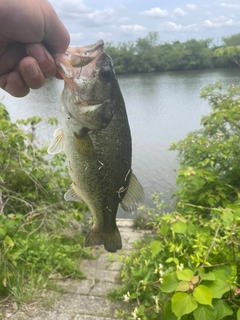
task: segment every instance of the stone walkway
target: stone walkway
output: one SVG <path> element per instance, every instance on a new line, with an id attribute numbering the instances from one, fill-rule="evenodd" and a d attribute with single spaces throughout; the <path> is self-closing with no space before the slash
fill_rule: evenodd
<path id="1" fill-rule="evenodd" d="M 96 260 L 83 260 L 81 264 L 80 268 L 84 273 L 87 279 L 81 280 L 73 280 L 59 281 L 59 285 L 64 289 L 64 293 L 58 298 L 49 311 L 43 310 L 36 310 L 29 315 L 22 312 L 18 312 L 10 317 L 6 317 L 6 320 L 104 320 L 119 319 L 116 310 L 125 309 L 128 305 L 124 302 L 110 302 L 106 297 L 106 293 L 120 285 L 120 271 L 122 264 L 119 260 L 120 255 L 128 255 L 133 248 L 132 243 L 142 238 L 146 232 L 142 230 L 133 230 L 133 220 L 118 219 L 117 223 L 122 237 L 123 249 L 114 254 L 110 254 L 101 247 L 95 247 L 92 253 L 96 256 Z"/>

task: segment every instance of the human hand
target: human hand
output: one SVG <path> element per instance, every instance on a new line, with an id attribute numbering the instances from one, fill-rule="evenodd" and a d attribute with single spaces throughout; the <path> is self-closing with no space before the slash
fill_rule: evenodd
<path id="1" fill-rule="evenodd" d="M 44 85 L 45 78 L 49 78 L 55 75 L 57 71 L 54 61 L 50 53 L 64 53 L 69 45 L 70 38 L 69 34 L 52 7 L 47 0 L 0 0 L 0 87 L 12 95 L 18 97 L 23 97 L 29 93 L 29 88 L 36 89 Z"/>

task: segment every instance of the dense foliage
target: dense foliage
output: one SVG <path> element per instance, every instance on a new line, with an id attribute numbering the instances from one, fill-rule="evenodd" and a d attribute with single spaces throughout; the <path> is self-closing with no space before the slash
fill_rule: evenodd
<path id="1" fill-rule="evenodd" d="M 220 83 L 206 87 L 201 94 L 202 98 L 207 99 L 212 109 L 210 114 L 202 118 L 202 128 L 189 134 L 184 140 L 172 145 L 172 149 L 179 151 L 179 167 L 177 173 L 177 181 L 179 188 L 175 195 L 178 199 L 175 210 L 171 213 L 164 213 L 162 202 L 158 202 L 155 210 L 148 210 L 154 220 L 153 226 L 156 232 L 155 238 L 136 245 L 136 249 L 130 257 L 126 258 L 122 274 L 124 286 L 120 289 L 111 293 L 109 297 L 136 301 L 136 306 L 129 316 L 125 315 L 126 319 L 201 320 L 240 320 L 240 165 L 239 148 L 240 126 L 240 86 L 235 87 L 231 86 L 224 90 Z"/>
<path id="2" fill-rule="evenodd" d="M 35 143 L 35 135 L 43 120 L 36 116 L 27 120 L 22 120 L 12 123 L 4 106 L 0 103 L 0 229 L 0 296 L 10 295 L 14 300 L 20 303 L 33 299 L 35 291 L 46 286 L 49 278 L 59 275 L 69 275 L 77 277 L 84 276 L 79 270 L 77 262 L 89 252 L 83 248 L 83 237 L 80 229 L 83 216 L 83 205 L 77 205 L 63 201 L 63 194 L 70 183 L 65 166 L 65 154 L 59 154 L 49 159 L 46 156 L 46 147 L 38 148 Z M 56 119 L 49 119 L 49 123 L 56 123 Z"/>
<path id="3" fill-rule="evenodd" d="M 136 42 L 123 42 L 115 46 L 111 43 L 106 43 L 106 50 L 112 58 L 114 62 L 114 66 L 117 73 L 134 73 L 151 72 L 177 70 L 186 70 L 210 68 L 216 68 L 231 67 L 235 66 L 234 62 L 226 55 L 214 55 L 215 50 L 219 48 L 214 43 L 212 39 L 199 40 L 191 39 L 185 42 L 175 41 L 171 43 L 160 43 L 158 33 L 156 32 L 150 32 L 146 37 L 137 39 Z M 223 38 L 223 43 L 228 43 L 228 38 Z M 238 45 L 240 45 L 240 37 L 236 37 L 239 41 Z"/>
<path id="4" fill-rule="evenodd" d="M 215 50 L 214 55 L 214 56 L 219 57 L 226 57 L 228 58 L 240 67 L 240 34 L 236 34 L 226 38 L 223 38 L 225 45 Z"/>

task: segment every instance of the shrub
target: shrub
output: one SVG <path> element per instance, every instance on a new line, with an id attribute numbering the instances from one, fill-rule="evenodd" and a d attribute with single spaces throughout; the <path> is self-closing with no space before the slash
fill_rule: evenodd
<path id="1" fill-rule="evenodd" d="M 82 204 L 75 204 L 63 201 L 63 195 L 70 183 L 66 170 L 64 153 L 56 155 L 49 160 L 46 154 L 46 147 L 40 148 L 36 146 L 35 134 L 39 125 L 44 121 L 38 117 L 33 117 L 26 120 L 20 120 L 15 123 L 11 122 L 6 108 L 0 103 L 0 231 L 0 296 L 11 295 L 17 302 L 21 303 L 33 297 L 27 293 L 29 289 L 29 283 L 35 284 L 31 287 L 44 288 L 50 278 L 57 274 L 64 275 L 70 275 L 74 277 L 84 277 L 78 267 L 78 260 L 85 256 L 89 256 L 88 250 L 83 247 L 83 237 L 81 233 L 83 213 L 85 208 Z M 56 124 L 56 119 L 49 119 L 49 124 Z"/>
<path id="2" fill-rule="evenodd" d="M 229 204 L 237 200 L 240 187 L 240 166 L 239 147 L 240 125 L 240 86 L 229 86 L 227 90 L 223 90 L 221 83 L 217 83 L 206 87 L 201 91 L 201 98 L 208 100 L 213 112 L 201 119 L 202 128 L 198 131 L 192 132 L 183 140 L 176 144 L 172 144 L 171 149 L 178 150 L 180 166 L 178 170 L 177 181 L 179 188 L 175 195 L 179 197 L 179 202 L 178 209 L 180 209 L 180 204 L 185 202 L 212 208 L 217 207 L 225 207 Z M 204 212 L 208 214 L 208 209 Z"/>
<path id="3" fill-rule="evenodd" d="M 155 239 L 139 243 L 131 256 L 126 258 L 122 273 L 123 287 L 110 293 L 109 297 L 136 301 L 136 306 L 127 319 L 200 320 L 240 319 L 240 241 L 239 237 L 240 229 L 240 195 L 239 191 L 240 183 L 239 143 L 240 129 L 240 102 L 239 98 L 240 86 L 234 87 L 230 86 L 225 91 L 218 82 L 203 89 L 201 96 L 209 101 L 213 111 L 208 115 L 202 118 L 202 128 L 189 134 L 184 140 L 172 145 L 171 149 L 179 151 L 179 165 L 177 177 L 179 188 L 175 194 L 177 201 L 175 210 L 169 214 L 162 211 L 163 204 L 157 203 L 157 209 L 148 211 L 154 218 Z"/>

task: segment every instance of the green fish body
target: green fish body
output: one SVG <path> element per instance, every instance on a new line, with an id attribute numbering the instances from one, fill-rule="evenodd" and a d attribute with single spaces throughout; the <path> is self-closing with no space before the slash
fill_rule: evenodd
<path id="1" fill-rule="evenodd" d="M 93 215 L 94 223 L 92 230 L 88 234 L 85 241 L 86 246 L 103 245 L 108 252 L 115 252 L 123 247 L 120 234 L 116 224 L 116 216 L 119 203 L 126 212 L 134 212 L 138 204 L 142 202 L 144 198 L 143 189 L 131 169 L 132 147 L 130 130 L 124 101 L 114 71 L 111 59 L 103 50 L 103 43 L 100 39 L 94 46 L 70 48 L 67 55 L 56 55 L 56 64 L 65 82 L 64 88 L 61 97 L 61 119 L 62 127 L 56 130 L 54 134 L 54 139 L 48 150 L 51 155 L 65 150 L 67 157 L 69 172 L 72 182 L 71 186 L 64 196 L 66 201 L 77 201 L 86 203 Z"/>

